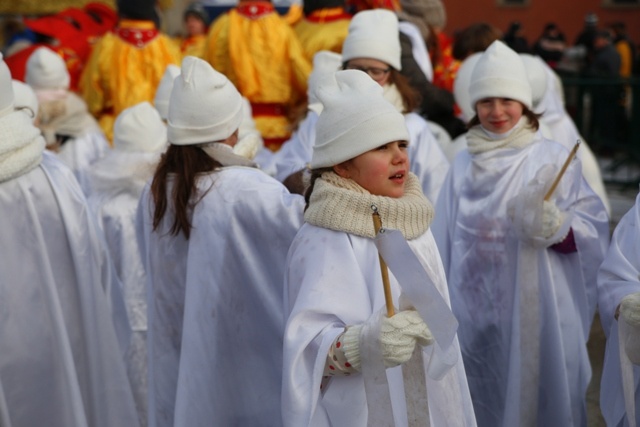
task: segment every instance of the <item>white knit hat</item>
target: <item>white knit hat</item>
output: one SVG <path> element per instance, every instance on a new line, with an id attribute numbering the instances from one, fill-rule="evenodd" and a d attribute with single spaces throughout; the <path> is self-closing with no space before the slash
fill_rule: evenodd
<path id="1" fill-rule="evenodd" d="M 186 145 L 222 141 L 229 137 L 238 129 L 242 119 L 242 101 L 241 96 L 233 84 L 222 74 L 213 69 L 210 64 L 196 57 L 188 56 L 182 60 L 181 74 L 174 81 L 174 86 L 171 93 L 168 116 L 168 140 L 175 145 Z"/>
<path id="2" fill-rule="evenodd" d="M 118 116 L 114 124 L 113 145 L 116 150 L 132 152 L 158 152 L 167 146 L 167 132 L 166 127 L 158 112 L 150 103 L 145 101 L 123 110 Z"/>
<path id="3" fill-rule="evenodd" d="M 471 75 L 470 92 L 470 100 L 473 110 L 479 100 L 492 97 L 507 98 L 519 101 L 530 109 L 532 108 L 532 94 L 524 64 L 517 53 L 500 41 L 496 39 L 482 54 Z"/>
<path id="4" fill-rule="evenodd" d="M 64 61 L 58 54 L 45 47 L 40 47 L 33 52 L 27 61 L 25 79 L 26 83 L 31 86 L 34 90 L 51 89 L 68 89 L 70 84 L 70 76 Z"/>
<path id="5" fill-rule="evenodd" d="M 0 117 L 4 116 L 14 111 L 14 94 L 11 75 L 7 65 L 2 58 L 2 54 L 0 52 Z"/>
<path id="6" fill-rule="evenodd" d="M 350 23 L 347 36 L 342 47 L 342 57 L 345 62 L 355 58 L 372 58 L 386 63 L 397 70 L 401 70 L 401 50 L 399 38 L 398 19 L 394 12 L 384 9 L 363 10 L 354 16 Z"/>
<path id="7" fill-rule="evenodd" d="M 532 92 L 532 103 L 534 108 L 538 106 L 538 105 L 545 95 L 547 87 L 547 74 L 544 63 L 540 57 L 529 54 L 521 53 L 520 56 L 525 66 L 525 68 Z"/>
<path id="8" fill-rule="evenodd" d="M 483 52 L 477 52 L 464 59 L 456 73 L 453 89 L 454 96 L 456 103 L 460 108 L 463 116 L 462 119 L 465 122 L 469 122 L 475 115 L 475 109 L 470 100 L 470 94 L 469 92 L 472 72 L 481 56 Z"/>
<path id="9" fill-rule="evenodd" d="M 39 106 L 38 98 L 32 88 L 28 85 L 20 81 L 13 79 L 12 83 L 14 95 L 14 108 L 17 109 L 24 108 L 29 109 L 34 121 L 36 117 L 38 112 Z"/>
<path id="10" fill-rule="evenodd" d="M 410 137 L 405 122 L 404 116 L 390 103 L 384 99 L 382 87 L 364 73 L 356 70 L 346 70 L 322 76 L 314 93 L 324 106 L 316 125 L 316 138 L 310 168 L 331 167 L 392 141 L 408 141 Z"/>
<path id="11" fill-rule="evenodd" d="M 342 55 L 329 51 L 324 50 L 316 52 L 313 58 L 313 69 L 308 78 L 308 104 L 316 104 L 320 102 L 315 96 L 314 89 L 317 85 L 319 80 L 323 74 L 334 73 L 340 69 L 342 64 Z"/>
<path id="12" fill-rule="evenodd" d="M 169 101 L 175 78 L 180 74 L 180 67 L 170 63 L 165 70 L 164 74 L 156 90 L 154 100 L 154 105 L 163 120 L 166 120 L 168 116 Z"/>

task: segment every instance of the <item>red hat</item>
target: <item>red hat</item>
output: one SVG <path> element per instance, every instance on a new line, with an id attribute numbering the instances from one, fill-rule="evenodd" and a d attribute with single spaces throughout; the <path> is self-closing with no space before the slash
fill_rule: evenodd
<path id="1" fill-rule="evenodd" d="M 24 19 L 24 23 L 26 27 L 37 33 L 57 39 L 61 41 L 81 37 L 83 36 L 82 32 L 70 22 L 61 17 L 54 15 L 47 15 L 33 19 Z"/>
<path id="2" fill-rule="evenodd" d="M 107 5 L 97 2 L 92 2 L 85 5 L 84 8 L 85 12 L 98 22 L 101 29 L 101 35 L 114 28 L 118 21 L 118 16 L 116 10 Z"/>
<path id="3" fill-rule="evenodd" d="M 76 26 L 88 37 L 101 35 L 101 25 L 84 10 L 72 7 L 64 10 L 58 13 L 57 16 L 62 18 L 69 22 L 73 25 Z"/>

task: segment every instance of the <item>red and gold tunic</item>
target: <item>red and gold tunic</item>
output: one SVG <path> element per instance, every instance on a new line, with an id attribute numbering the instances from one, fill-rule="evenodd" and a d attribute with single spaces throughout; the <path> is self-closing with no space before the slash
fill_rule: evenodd
<path id="1" fill-rule="evenodd" d="M 294 30 L 299 39 L 308 60 L 312 61 L 315 53 L 322 50 L 327 50 L 337 53 L 341 53 L 343 43 L 348 33 L 349 24 L 352 16 L 341 7 L 316 10 L 304 18 L 294 26 Z"/>
<path id="2" fill-rule="evenodd" d="M 276 150 L 291 135 L 291 126 L 287 116 L 287 110 L 305 100 L 308 76 L 311 70 L 311 65 L 304 55 L 301 45 L 293 30 L 282 17 L 276 13 L 271 3 L 262 1 L 242 1 L 239 6 L 220 16 L 212 26 L 207 37 L 204 57 L 215 69 L 224 74 L 232 81 L 242 95 L 251 102 L 256 125 L 269 149 Z"/>
<path id="3" fill-rule="evenodd" d="M 115 30 L 101 38 L 96 44 L 80 81 L 80 90 L 92 114 L 97 117 L 103 130 L 110 140 L 112 140 L 114 120 L 124 109 L 144 101 L 152 102 L 158 85 L 168 64 L 180 65 L 181 56 L 179 50 L 171 40 L 156 29 L 153 22 L 123 20 Z"/>

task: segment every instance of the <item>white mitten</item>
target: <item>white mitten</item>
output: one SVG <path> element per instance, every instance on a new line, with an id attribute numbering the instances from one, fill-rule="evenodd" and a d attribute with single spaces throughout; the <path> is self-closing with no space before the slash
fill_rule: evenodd
<path id="1" fill-rule="evenodd" d="M 627 337 L 624 337 L 624 344 L 627 355 L 633 364 L 640 365 L 640 292 L 625 296 L 621 301 L 620 308 L 620 317 L 627 323 L 629 332 Z"/>
<path id="2" fill-rule="evenodd" d="M 547 239 L 552 237 L 559 229 L 562 224 L 564 219 L 564 215 L 557 207 L 554 203 L 547 201 L 543 201 L 543 205 L 542 222 L 540 231 L 541 237 Z"/>
<path id="3" fill-rule="evenodd" d="M 417 311 L 411 310 L 407 310 L 398 313 L 390 318 L 385 316 L 382 320 L 380 334 L 380 343 L 382 350 L 384 361 L 386 367 L 391 367 L 399 365 L 409 360 L 417 343 L 423 346 L 430 344 L 433 340 L 431 333 L 427 326 L 421 318 Z"/>
<path id="4" fill-rule="evenodd" d="M 389 368 L 400 365 L 410 359 L 416 344 L 423 346 L 430 345 L 433 341 L 433 335 L 416 310 L 407 310 L 399 312 L 391 318 L 383 317 L 381 323 L 379 339 L 385 366 Z M 347 328 L 342 340 L 344 355 L 353 368 L 360 371 L 361 367 L 361 362 L 359 344 L 359 338 L 363 325 L 356 325 Z"/>
<path id="5" fill-rule="evenodd" d="M 234 153 L 250 160 L 253 160 L 259 150 L 259 149 L 263 147 L 263 143 L 262 139 L 258 133 L 254 132 L 250 132 L 243 136 L 236 144 L 233 148 Z"/>

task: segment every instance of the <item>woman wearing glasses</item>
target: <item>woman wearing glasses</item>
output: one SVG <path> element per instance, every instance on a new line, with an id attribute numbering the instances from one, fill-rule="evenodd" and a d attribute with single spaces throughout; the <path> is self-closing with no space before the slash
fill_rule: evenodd
<path id="1" fill-rule="evenodd" d="M 430 130 L 426 121 L 414 111 L 420 103 L 420 96 L 409 84 L 405 77 L 400 74 L 401 64 L 401 50 L 398 33 L 398 18 L 392 11 L 380 9 L 362 11 L 355 15 L 351 22 L 348 35 L 344 42 L 342 52 L 344 69 L 352 69 L 364 71 L 383 88 L 383 97 L 403 113 L 410 136 L 410 142 L 408 150 L 411 171 L 418 176 L 424 193 L 430 200 L 435 202 L 449 167 L 449 163 Z"/>

